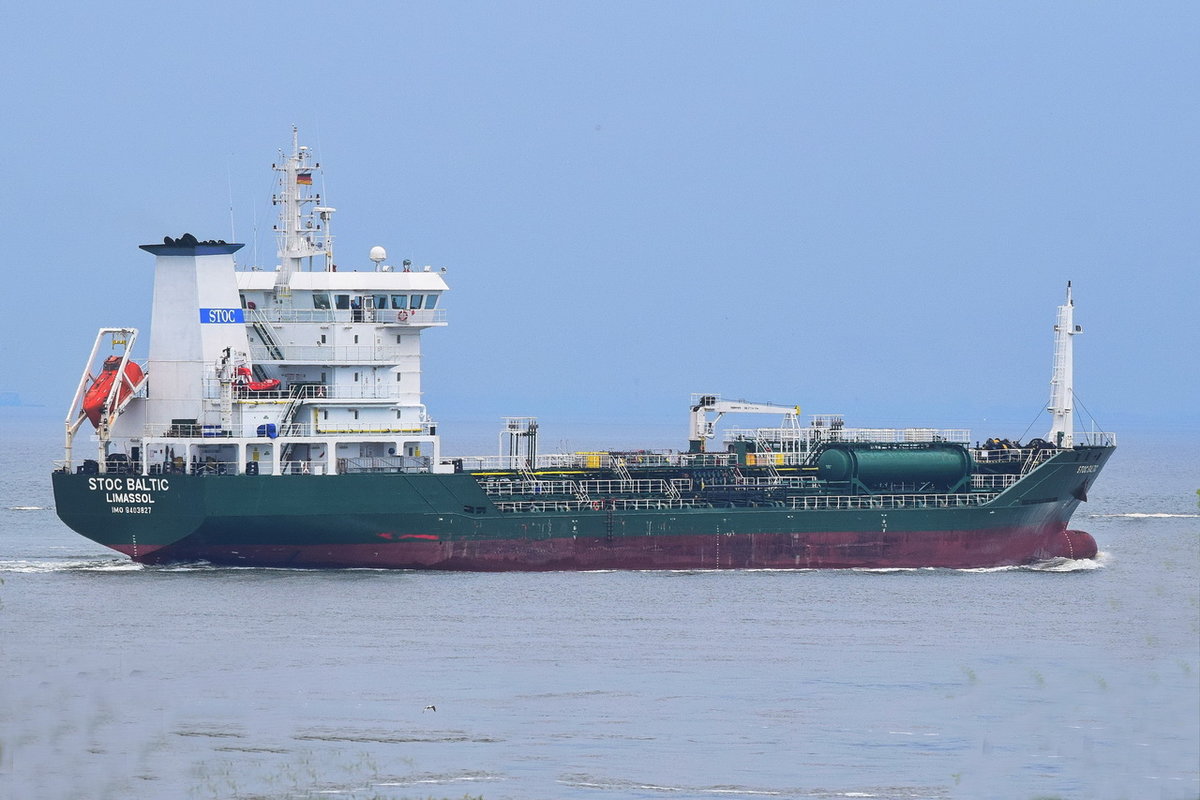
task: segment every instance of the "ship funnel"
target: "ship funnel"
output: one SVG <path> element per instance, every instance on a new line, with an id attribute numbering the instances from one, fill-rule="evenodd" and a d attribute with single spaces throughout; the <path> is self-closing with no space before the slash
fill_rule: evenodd
<path id="1" fill-rule="evenodd" d="M 195 391 L 211 376 L 212 366 L 226 348 L 239 352 L 249 352 L 245 314 L 235 280 L 233 254 L 244 246 L 239 243 L 226 243 L 215 240 L 200 241 L 190 233 L 175 239 L 165 238 L 163 244 L 142 245 L 141 249 L 155 255 L 154 297 L 149 354 L 149 372 L 155 376 L 153 414 L 145 423 L 167 428 L 173 419 L 199 419 L 203 412 L 203 400 Z"/>

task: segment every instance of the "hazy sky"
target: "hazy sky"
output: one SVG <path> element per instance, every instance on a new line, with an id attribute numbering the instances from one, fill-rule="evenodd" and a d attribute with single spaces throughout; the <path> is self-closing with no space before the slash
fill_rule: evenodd
<path id="1" fill-rule="evenodd" d="M 18 4 L 6 8 L 3 45 L 4 331 L 10 352 L 0 389 L 63 413 L 98 326 L 148 326 L 153 259 L 136 246 L 186 232 L 247 242 L 244 259 L 274 264 L 271 164 L 296 123 L 326 169 L 324 198 L 334 207 L 339 264 L 367 266 L 370 246 L 448 270 L 450 327 L 425 334 L 425 399 L 444 429 L 514 414 L 539 415 L 545 428 L 661 422 L 684 430 L 689 393 L 701 391 L 845 414 L 855 424 L 969 425 L 980 435 L 1019 436 L 1047 403 L 1054 310 L 1071 278 L 1085 335 L 1076 340 L 1076 392 L 1105 428 L 1199 426 L 1200 280 L 1200 5 L 1194 2 L 344 3 Z"/>

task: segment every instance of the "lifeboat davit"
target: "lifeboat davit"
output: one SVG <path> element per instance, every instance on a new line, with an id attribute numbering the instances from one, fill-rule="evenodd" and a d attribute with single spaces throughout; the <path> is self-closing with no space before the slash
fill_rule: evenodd
<path id="1" fill-rule="evenodd" d="M 281 383 L 279 379 L 269 379 L 262 381 L 255 381 L 251 380 L 252 374 L 251 369 L 243 366 L 237 368 L 234 384 L 239 387 L 254 392 L 260 392 L 273 390 L 278 388 Z"/>
<path id="2" fill-rule="evenodd" d="M 87 389 L 82 404 L 83 411 L 93 426 L 98 428 L 105 405 L 108 399 L 122 360 L 122 356 L 111 356 L 105 360 L 100 374 Z M 127 380 L 122 380 L 115 402 L 118 406 L 132 394 L 135 387 L 142 382 L 144 374 L 140 366 L 132 361 L 128 361 L 125 367 L 124 374 Z"/>

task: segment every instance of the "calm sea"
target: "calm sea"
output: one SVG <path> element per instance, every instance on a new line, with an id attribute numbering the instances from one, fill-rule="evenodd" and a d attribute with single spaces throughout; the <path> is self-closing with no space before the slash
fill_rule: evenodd
<path id="1" fill-rule="evenodd" d="M 1200 440 L 1181 443 L 1129 434 L 1073 523 L 1100 542 L 1101 558 L 1039 569 L 809 572 L 621 572 L 495 575 L 221 569 L 200 565 L 144 569 L 68 531 L 53 513 L 47 464 L 59 454 L 59 425 L 12 411 L 0 423 L 0 798 L 15 798 L 486 798 L 490 800 L 673 798 L 1200 798 Z"/>

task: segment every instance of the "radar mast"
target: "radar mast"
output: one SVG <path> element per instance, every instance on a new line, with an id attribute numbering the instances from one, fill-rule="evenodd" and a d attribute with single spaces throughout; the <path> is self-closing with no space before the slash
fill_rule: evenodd
<path id="1" fill-rule="evenodd" d="M 314 172 L 320 170 L 320 163 L 311 162 L 312 154 L 310 148 L 299 144 L 298 128 L 293 125 L 292 153 L 272 167 L 279 175 L 278 192 L 272 197 L 272 204 L 280 207 L 279 220 L 275 226 L 280 264 L 275 286 L 277 291 L 286 290 L 292 273 L 305 270 L 314 271 L 314 259 L 321 256 L 320 271 L 333 270 L 333 238 L 331 232 L 331 219 L 335 209 L 321 205 L 321 195 L 312 191 Z"/>

